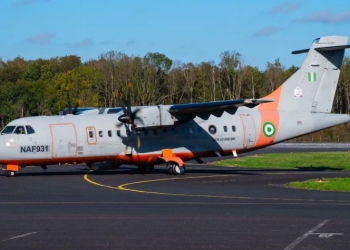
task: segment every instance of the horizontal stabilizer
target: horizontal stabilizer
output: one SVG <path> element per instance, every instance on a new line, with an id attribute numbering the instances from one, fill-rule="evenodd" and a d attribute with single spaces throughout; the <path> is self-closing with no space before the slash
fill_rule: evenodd
<path id="1" fill-rule="evenodd" d="M 306 53 L 310 50 L 308 49 L 304 49 L 302 50 L 292 51 L 292 54 L 299 54 Z"/>
<path id="2" fill-rule="evenodd" d="M 179 104 L 173 105 L 169 108 L 169 112 L 172 114 L 195 114 L 204 113 L 212 111 L 216 111 L 228 109 L 236 108 L 244 106 L 251 108 L 252 108 L 262 103 L 274 102 L 274 99 L 268 98 L 264 98 L 266 99 L 246 99 L 232 100 L 213 102 L 194 103 L 190 104 Z"/>
<path id="3" fill-rule="evenodd" d="M 340 46 L 335 46 L 323 47 L 315 48 L 315 50 L 320 51 L 330 51 L 341 50 L 345 49 L 350 48 L 350 45 L 342 45 Z"/>
<path id="4" fill-rule="evenodd" d="M 340 46 L 333 46 L 321 47 L 315 48 L 315 50 L 320 51 L 332 51 L 341 50 L 345 49 L 350 48 L 350 45 L 342 45 Z M 305 50 L 301 50 L 293 51 L 292 54 L 298 54 L 305 53 L 309 52 L 309 49 L 303 49 Z"/>

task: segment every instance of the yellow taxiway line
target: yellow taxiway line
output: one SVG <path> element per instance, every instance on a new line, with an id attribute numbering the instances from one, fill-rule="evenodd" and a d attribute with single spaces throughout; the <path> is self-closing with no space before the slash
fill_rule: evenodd
<path id="1" fill-rule="evenodd" d="M 262 197 L 256 197 L 234 196 L 222 196 L 218 195 L 198 194 L 194 194 L 172 193 L 162 192 L 148 191 L 136 189 L 126 188 L 126 186 L 155 182 L 166 181 L 180 180 L 189 179 L 199 179 L 221 177 L 232 177 L 232 175 L 215 175 L 205 176 L 185 177 L 183 176 L 179 177 L 165 178 L 152 180 L 148 180 L 136 182 L 127 183 L 117 186 L 118 187 L 106 185 L 99 183 L 93 181 L 89 179 L 88 174 L 94 171 L 91 170 L 86 174 L 84 175 L 84 179 L 88 182 L 94 185 L 106 188 L 124 191 L 146 194 L 150 194 L 172 196 L 194 197 L 209 198 L 220 198 L 229 199 L 260 200 L 267 200 L 282 201 L 305 202 L 339 202 L 346 203 L 343 205 L 349 205 L 349 200 L 326 200 L 306 199 L 284 198 Z M 280 173 L 272 173 L 275 174 L 282 174 Z"/>

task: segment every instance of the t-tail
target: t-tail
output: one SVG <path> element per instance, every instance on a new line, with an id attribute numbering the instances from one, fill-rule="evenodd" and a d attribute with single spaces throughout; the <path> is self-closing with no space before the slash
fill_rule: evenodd
<path id="1" fill-rule="evenodd" d="M 345 49 L 350 47 L 347 43 L 348 38 L 343 36 L 327 36 L 314 40 L 310 49 L 301 50 L 291 52 L 294 54 L 307 53 L 306 59 L 300 68 L 275 91 L 266 98 L 274 98 L 276 103 L 278 104 L 272 105 L 279 110 L 290 111 L 315 112 L 320 113 L 330 113 L 332 108 L 334 97 L 338 82 Z"/>
<path id="2" fill-rule="evenodd" d="M 349 122 L 350 118 L 348 114 L 331 114 L 333 102 L 338 82 L 345 49 L 350 47 L 347 43 L 347 37 L 339 36 L 328 36 L 314 40 L 310 49 L 301 50 L 292 52 L 293 54 L 308 53 L 301 67 L 277 89 L 269 95 L 264 98 L 269 99 L 274 99 L 274 102 L 260 104 L 258 108 L 261 112 L 261 129 L 257 146 L 262 146 L 283 141 L 330 127 Z M 273 133 L 269 138 L 265 138 L 264 133 L 267 124 L 272 124 L 276 127 L 277 133 Z"/>

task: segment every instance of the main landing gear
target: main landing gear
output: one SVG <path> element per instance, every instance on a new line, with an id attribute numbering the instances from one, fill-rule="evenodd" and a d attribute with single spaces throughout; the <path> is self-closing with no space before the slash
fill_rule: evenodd
<path id="1" fill-rule="evenodd" d="M 179 164 L 175 162 L 168 162 L 166 165 L 167 171 L 168 169 L 169 174 L 176 175 L 183 175 L 185 171 L 185 166 L 179 166 Z"/>
<path id="2" fill-rule="evenodd" d="M 171 161 L 166 163 L 166 168 L 169 174 L 176 175 L 183 175 L 185 171 L 185 166 L 179 166 L 179 164 Z M 149 173 L 155 172 L 154 171 L 154 165 L 139 165 L 138 168 L 139 172 L 144 174 Z"/>

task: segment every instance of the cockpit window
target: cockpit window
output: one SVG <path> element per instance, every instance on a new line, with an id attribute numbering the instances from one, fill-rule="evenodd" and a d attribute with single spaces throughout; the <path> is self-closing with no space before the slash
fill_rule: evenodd
<path id="1" fill-rule="evenodd" d="M 2 134 L 12 134 L 16 126 L 6 126 L 1 133 Z"/>
<path id="2" fill-rule="evenodd" d="M 24 127 L 25 126 L 17 126 L 17 127 L 14 133 L 17 134 L 26 134 Z"/>
<path id="3" fill-rule="evenodd" d="M 29 125 L 24 126 L 26 127 L 27 133 L 28 134 L 34 134 L 35 132 L 33 128 Z"/>

